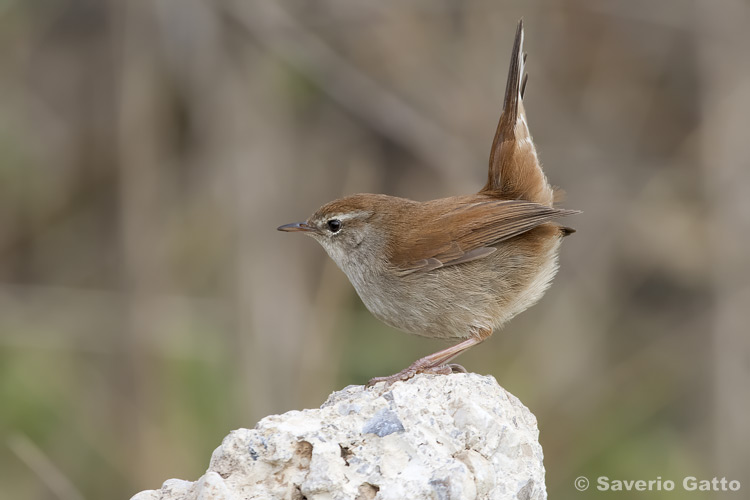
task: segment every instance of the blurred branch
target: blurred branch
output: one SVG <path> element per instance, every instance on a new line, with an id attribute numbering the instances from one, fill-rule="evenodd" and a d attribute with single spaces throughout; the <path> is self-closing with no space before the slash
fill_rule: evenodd
<path id="1" fill-rule="evenodd" d="M 62 500 L 84 500 L 84 497 L 69 478 L 62 473 L 62 472 L 42 450 L 25 435 L 20 433 L 14 433 L 8 437 L 7 442 L 8 446 L 13 453 L 36 474 L 47 487 L 54 493 L 56 497 Z"/>
<path id="2" fill-rule="evenodd" d="M 316 34 L 296 19 L 278 2 L 248 2 L 232 0 L 225 0 L 222 4 L 226 10 L 228 18 L 241 26 L 267 50 L 276 57 L 295 68 L 299 69 L 333 100 L 364 120 L 386 137 L 411 152 L 428 166 L 437 168 L 446 183 L 459 188 L 468 188 L 466 176 L 458 166 L 478 163 L 477 159 L 462 139 L 450 133 L 346 60 Z"/>
<path id="3" fill-rule="evenodd" d="M 711 280 L 716 304 L 713 317 L 714 413 L 714 440 L 717 470 L 725 476 L 746 474 L 750 456 L 750 428 L 747 424 L 747 415 L 750 410 L 750 395 L 746 385 L 750 377 L 750 342 L 747 307 L 750 302 L 750 268 L 747 264 L 747 250 L 750 245 L 750 199 L 747 194 L 748 188 L 747 130 L 750 125 L 750 70 L 746 62 L 746 49 L 750 44 L 747 27 L 750 20 L 750 9 L 747 2 L 726 0 L 719 2 L 697 2 L 696 31 L 705 37 L 698 54 L 703 67 L 703 97 L 702 158 L 707 199 L 712 201 L 709 207 L 708 237 L 711 248 Z"/>
<path id="4" fill-rule="evenodd" d="M 173 202 L 169 195 L 169 156 L 167 152 L 168 102 L 159 78 L 158 33 L 152 2 L 135 1 L 113 7 L 120 20 L 114 36 L 119 63 L 115 75 L 119 84 L 116 95 L 116 147 L 119 178 L 118 207 L 119 241 L 123 264 L 120 279 L 122 288 L 128 292 L 121 332 L 117 340 L 119 355 L 112 374 L 117 396 L 112 400 L 113 410 L 125 441 L 125 453 L 130 470 L 126 473 L 137 483 L 145 482 L 156 466 L 158 456 L 146 452 L 150 444 L 148 432 L 150 416 L 155 414 L 161 397 L 158 369 L 153 359 L 145 355 L 150 336 L 158 326 L 163 313 L 149 299 L 151 294 L 164 287 L 166 281 L 164 247 L 166 207 Z"/>

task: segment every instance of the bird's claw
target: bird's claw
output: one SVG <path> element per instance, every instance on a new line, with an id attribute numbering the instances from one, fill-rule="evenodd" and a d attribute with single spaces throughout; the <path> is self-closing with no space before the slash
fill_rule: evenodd
<path id="1" fill-rule="evenodd" d="M 443 364 L 436 366 L 419 366 L 419 362 L 417 362 L 407 368 L 391 376 L 377 377 L 370 379 L 365 387 L 369 388 L 381 382 L 385 382 L 385 387 L 388 387 L 395 382 L 408 380 L 420 373 L 440 375 L 446 375 L 454 373 L 467 373 L 467 370 L 462 366 L 458 364 Z"/>

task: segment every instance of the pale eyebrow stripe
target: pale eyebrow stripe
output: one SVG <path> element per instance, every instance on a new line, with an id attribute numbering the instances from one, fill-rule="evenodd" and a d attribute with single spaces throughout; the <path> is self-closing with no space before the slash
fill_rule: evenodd
<path id="1" fill-rule="evenodd" d="M 331 219 L 337 219 L 343 222 L 344 221 L 353 219 L 358 218 L 364 216 L 369 216 L 371 212 L 363 211 L 357 211 L 355 212 L 349 212 L 344 214 L 334 215 L 328 218 Z"/>

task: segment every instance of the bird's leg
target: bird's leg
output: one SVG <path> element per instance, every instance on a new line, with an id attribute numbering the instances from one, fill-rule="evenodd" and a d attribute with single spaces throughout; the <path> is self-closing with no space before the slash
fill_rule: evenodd
<path id="1" fill-rule="evenodd" d="M 480 330 L 477 334 L 455 345 L 419 359 L 403 370 L 391 376 L 373 378 L 367 383 L 366 387 L 371 387 L 380 382 L 386 382 L 386 386 L 398 381 L 404 381 L 409 379 L 419 373 L 438 374 L 465 373 L 467 372 L 461 365 L 455 364 L 446 364 L 451 360 L 469 348 L 480 343 L 490 336 L 492 332 L 491 330 Z"/>

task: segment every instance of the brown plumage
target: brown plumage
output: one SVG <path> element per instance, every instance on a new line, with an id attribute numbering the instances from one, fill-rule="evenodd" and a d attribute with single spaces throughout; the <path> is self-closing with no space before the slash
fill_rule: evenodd
<path id="1" fill-rule="evenodd" d="M 410 214 L 411 223 L 396 237 L 391 262 L 403 273 L 426 271 L 444 266 L 454 265 L 488 256 L 497 250 L 496 245 L 561 216 L 568 215 L 576 212 L 558 209 L 523 200 L 509 200 L 480 194 L 432 201 L 424 203 Z"/>
<path id="2" fill-rule="evenodd" d="M 561 238 L 575 231 L 553 222 L 558 218 L 578 212 L 552 207 L 556 194 L 544 175 L 531 138 L 523 105 L 526 77 L 524 73 L 523 26 L 519 21 L 512 53 L 503 109 L 491 149 L 487 184 L 476 194 L 421 202 L 377 194 L 357 194 L 333 201 L 323 206 L 305 222 L 279 227 L 283 231 L 302 231 L 316 239 L 348 277 L 369 310 L 377 317 L 391 326 L 422 336 L 462 340 L 458 344 L 421 359 L 396 375 L 371 379 L 370 384 L 407 379 L 418 372 L 447 373 L 464 368 L 446 363 L 462 351 L 481 342 L 512 317 L 535 303 L 548 287 L 557 269 L 557 254 Z"/>
<path id="3" fill-rule="evenodd" d="M 523 53 L 523 41 L 524 37 L 523 22 L 519 21 L 515 37 L 506 87 L 503 111 L 500 118 L 491 148 L 487 183 L 480 192 L 505 199 L 527 200 L 551 207 L 554 200 L 554 191 L 549 184 L 538 160 L 536 152 L 529 130 L 523 100 L 527 77 L 523 71 L 526 57 Z"/>

